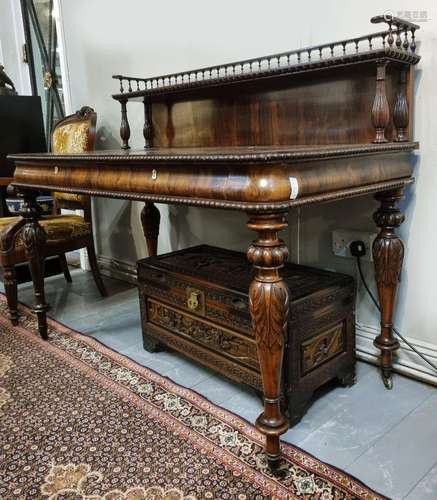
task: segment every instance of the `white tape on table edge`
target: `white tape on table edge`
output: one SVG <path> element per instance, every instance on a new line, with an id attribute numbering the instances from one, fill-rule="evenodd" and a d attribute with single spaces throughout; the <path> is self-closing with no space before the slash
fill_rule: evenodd
<path id="1" fill-rule="evenodd" d="M 295 199 L 297 198 L 299 191 L 299 186 L 298 181 L 296 177 L 289 177 L 290 186 L 291 188 L 290 195 L 290 199 L 294 200 Z"/>

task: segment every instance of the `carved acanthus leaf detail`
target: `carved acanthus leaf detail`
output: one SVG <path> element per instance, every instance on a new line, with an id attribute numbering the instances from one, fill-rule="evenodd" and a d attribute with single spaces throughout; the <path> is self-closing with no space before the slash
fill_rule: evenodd
<path id="1" fill-rule="evenodd" d="M 289 311 L 289 296 L 287 287 L 283 282 L 271 283 L 262 283 L 254 281 L 251 286 L 249 291 L 250 305 L 252 313 L 254 332 L 259 348 L 267 349 L 273 351 L 281 350 L 284 347 L 287 330 L 287 323 Z"/>
<path id="2" fill-rule="evenodd" d="M 26 255 L 28 258 L 32 258 L 35 256 L 35 252 L 44 247 L 46 240 L 46 234 L 43 228 L 38 224 L 27 224 L 23 228 L 22 233 L 23 243 Z"/>
<path id="3" fill-rule="evenodd" d="M 396 237 L 388 239 L 381 237 L 377 237 L 374 242 L 373 247 L 373 255 L 375 266 L 375 271 L 376 281 L 387 286 L 395 286 L 399 283 L 404 253 L 404 247 L 402 241 Z"/>

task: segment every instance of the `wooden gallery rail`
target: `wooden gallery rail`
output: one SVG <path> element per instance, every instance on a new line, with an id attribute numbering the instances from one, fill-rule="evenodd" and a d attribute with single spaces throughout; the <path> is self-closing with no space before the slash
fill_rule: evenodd
<path id="1" fill-rule="evenodd" d="M 416 52 L 415 33 L 419 26 L 397 18 L 376 16 L 371 23 L 385 23 L 388 29 L 378 33 L 274 55 L 146 79 L 117 75 L 121 91 L 113 96 L 121 105 L 121 150 L 62 156 L 51 154 L 15 155 L 16 168 L 13 186 L 24 199 L 24 245 L 31 265 L 35 290 L 35 307 L 41 335 L 47 339 L 46 310 L 42 272 L 45 235 L 38 221 L 40 213 L 35 201 L 36 190 L 44 189 L 144 201 L 142 220 L 150 254 L 156 254 L 160 215 L 154 202 L 246 211 L 249 218 L 248 227 L 257 234 L 246 255 L 256 271 L 250 290 L 250 305 L 264 387 L 264 411 L 257 420 L 257 426 L 266 437 L 266 452 L 272 469 L 278 466 L 281 456 L 279 436 L 288 429 L 281 402 L 281 375 L 290 292 L 281 277 L 281 269 L 288 254 L 287 247 L 277 234 L 287 227 L 287 213 L 290 208 L 374 193 L 380 205 L 373 216 L 379 231 L 373 249 L 381 312 L 381 331 L 374 343 L 381 351 L 381 364 L 384 381 L 389 389 L 392 385 L 392 354 L 399 346 L 392 333 L 392 316 L 403 256 L 403 245 L 395 231 L 405 218 L 397 206 L 405 187 L 412 183 L 411 152 L 419 147 L 412 139 L 413 69 L 420 59 Z M 127 104 L 137 100 L 144 105 L 144 150 L 131 152 Z"/>

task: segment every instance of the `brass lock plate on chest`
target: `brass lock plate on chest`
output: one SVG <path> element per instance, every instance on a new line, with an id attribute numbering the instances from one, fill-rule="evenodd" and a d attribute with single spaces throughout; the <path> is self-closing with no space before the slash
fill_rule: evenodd
<path id="1" fill-rule="evenodd" d="M 191 312 L 203 315 L 205 314 L 205 302 L 204 293 L 200 290 L 190 287 L 187 290 L 187 299 L 186 303 L 188 308 Z"/>

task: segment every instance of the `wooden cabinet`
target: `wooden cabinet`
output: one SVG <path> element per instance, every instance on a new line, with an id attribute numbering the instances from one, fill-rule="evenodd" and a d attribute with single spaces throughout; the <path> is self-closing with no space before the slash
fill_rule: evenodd
<path id="1" fill-rule="evenodd" d="M 261 391 L 262 383 L 255 338 L 250 320 L 248 292 L 253 272 L 244 254 L 203 245 L 188 249 L 142 260 L 138 264 L 138 278 L 145 349 L 153 351 L 164 345 L 171 347 L 225 376 Z M 285 264 L 283 276 L 290 290 L 288 334 L 283 375 L 286 403 L 290 425 L 298 422 L 304 413 L 315 390 L 328 381 L 336 378 L 346 384 L 354 383 L 354 310 L 355 288 L 354 280 L 350 276 L 292 264 Z"/>

